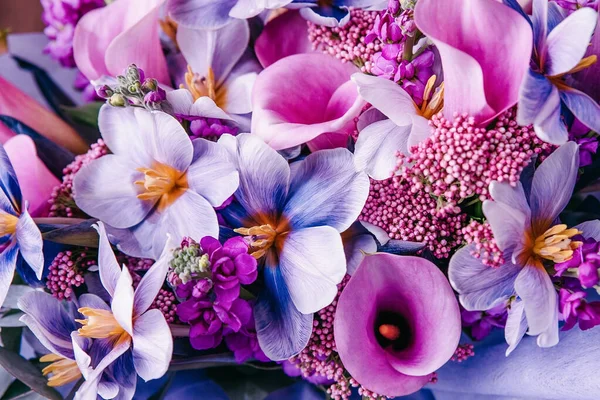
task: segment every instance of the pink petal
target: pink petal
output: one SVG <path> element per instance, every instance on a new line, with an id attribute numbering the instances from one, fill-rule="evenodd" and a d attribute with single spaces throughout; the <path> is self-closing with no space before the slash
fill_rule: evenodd
<path id="1" fill-rule="evenodd" d="M 308 28 L 307 21 L 300 14 L 297 10 L 288 10 L 267 23 L 263 31 L 256 41 L 255 46 L 256 55 L 260 62 L 265 68 L 279 60 L 290 55 L 313 52 L 312 46 L 308 38 Z"/>
<path id="2" fill-rule="evenodd" d="M 19 120 L 54 142 L 63 146 L 72 152 L 77 153 L 83 153 L 88 150 L 88 146 L 74 130 L 67 124 L 23 92 L 19 89 L 0 76 L 0 115 L 6 115 Z M 15 134 L 1 123 L 0 123 L 0 143 L 4 143 Z"/>
<path id="3" fill-rule="evenodd" d="M 262 138 L 272 147 L 277 150 L 293 147 L 310 141 L 324 133 L 350 133 L 353 120 L 359 113 L 364 103 L 349 77 L 357 70 L 352 65 L 343 64 L 328 55 L 315 53 L 293 55 L 278 61 L 259 74 L 253 90 L 253 109 L 252 132 Z"/>
<path id="4" fill-rule="evenodd" d="M 146 76 L 155 78 L 162 83 L 170 83 L 166 62 L 159 39 L 159 26 L 158 22 L 160 9 L 165 0 L 125 0 L 111 3 L 107 6 L 88 13 L 77 23 L 73 42 L 76 64 L 88 79 L 93 80 L 97 79 L 104 75 L 115 76 L 122 73 L 130 64 L 134 63 L 146 72 Z"/>
<path id="5" fill-rule="evenodd" d="M 59 180 L 52 174 L 38 157 L 35 145 L 32 139 L 25 135 L 17 135 L 10 139 L 5 143 L 4 147 L 10 159 L 18 179 L 24 199 L 29 202 L 29 208 L 30 212 L 33 217 L 46 216 L 50 206 L 48 202 L 51 196 L 53 189 L 60 184 Z"/>
<path id="6" fill-rule="evenodd" d="M 418 2 L 415 11 L 415 20 L 420 30 L 434 42 L 441 55 L 445 81 L 445 101 L 444 112 L 447 117 L 452 117 L 453 113 L 468 113 L 475 118 L 478 123 L 484 124 L 517 102 L 520 83 L 529 66 L 530 55 L 532 47 L 532 34 L 530 26 L 522 16 L 510 8 L 494 0 L 426 0 Z"/>

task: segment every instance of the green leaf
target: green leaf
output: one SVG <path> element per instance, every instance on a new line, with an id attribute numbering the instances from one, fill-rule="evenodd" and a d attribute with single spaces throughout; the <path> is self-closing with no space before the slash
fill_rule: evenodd
<path id="1" fill-rule="evenodd" d="M 62 396 L 54 389 L 48 386 L 46 378 L 42 374 L 40 370 L 28 361 L 19 355 L 4 348 L 0 347 L 0 365 L 13 376 L 25 384 L 40 395 L 52 400 L 62 400 Z"/>
<path id="2" fill-rule="evenodd" d="M 43 233 L 42 238 L 46 240 L 62 244 L 96 248 L 98 247 L 98 232 L 91 226 L 98 221 L 92 218 L 76 225 L 68 226 Z"/>
<path id="3" fill-rule="evenodd" d="M 98 116 L 101 106 L 105 104 L 104 102 L 93 102 L 82 106 L 76 107 L 72 107 L 62 106 L 61 108 L 76 122 L 94 127 L 98 127 Z"/>
<path id="4" fill-rule="evenodd" d="M 6 298 L 2 306 L 3 308 L 14 309 L 18 309 L 18 301 L 20 297 L 27 293 L 36 290 L 26 285 L 10 285 Z"/>

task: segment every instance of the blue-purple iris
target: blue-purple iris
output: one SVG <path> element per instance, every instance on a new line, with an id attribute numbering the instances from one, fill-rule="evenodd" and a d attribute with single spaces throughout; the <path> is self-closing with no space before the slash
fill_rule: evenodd
<path id="1" fill-rule="evenodd" d="M 330 27 L 341 26 L 347 23 L 350 19 L 349 7 L 360 8 L 374 7 L 379 10 L 385 9 L 386 5 L 382 0 L 294 0 L 286 7 L 292 9 L 300 9 L 300 14 L 309 21 L 319 25 Z"/>
<path id="2" fill-rule="evenodd" d="M 346 274 L 346 262 L 341 234 L 351 226 L 361 212 L 369 192 L 369 181 L 366 173 L 356 171 L 352 153 L 345 149 L 319 151 L 290 166 L 285 159 L 256 136 L 244 134 L 235 137 L 224 135 L 219 142 L 227 147 L 240 172 L 240 184 L 232 204 L 223 211 L 224 218 L 239 233 L 247 237 L 253 255 L 261 260 L 264 284 L 254 309 L 259 344 L 267 356 L 274 360 L 284 360 L 298 353 L 305 347 L 312 332 L 313 313 L 330 304 L 337 293 L 337 285 Z"/>
<path id="3" fill-rule="evenodd" d="M 534 0 L 532 22 L 534 40 L 534 48 L 531 66 L 521 85 L 517 119 L 520 125 L 533 124 L 537 135 L 544 141 L 559 145 L 568 141 L 568 130 L 564 120 L 563 104 L 579 121 L 595 131 L 600 131 L 600 106 L 588 95 L 571 87 L 566 79 L 569 75 L 585 69 L 596 62 L 596 56 L 584 57 L 597 22 L 598 14 L 591 8 L 582 8 L 564 18 L 557 5 L 545 0 Z"/>
<path id="4" fill-rule="evenodd" d="M 17 177 L 4 147 L 0 144 L 0 280 L 0 306 L 3 303 L 13 278 L 19 253 L 35 273 L 37 278 L 41 280 L 44 264 L 44 260 L 42 251 L 43 243 L 41 234 L 35 223 L 27 211 L 27 202 L 23 199 Z"/>

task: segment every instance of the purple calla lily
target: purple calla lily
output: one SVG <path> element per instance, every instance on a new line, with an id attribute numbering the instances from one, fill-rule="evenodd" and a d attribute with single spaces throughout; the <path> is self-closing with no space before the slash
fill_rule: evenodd
<path id="1" fill-rule="evenodd" d="M 18 255 L 20 254 L 35 273 L 37 278 L 41 280 L 44 264 L 44 259 L 42 251 L 43 244 L 41 233 L 27 210 L 28 204 L 24 201 L 16 174 L 4 148 L 0 145 L 0 267 L 0 305 L 4 302 L 15 271 Z"/>
<path id="2" fill-rule="evenodd" d="M 238 166 L 240 177 L 240 186 L 236 192 L 234 202 L 222 212 L 226 221 L 249 240 L 254 256 L 262 259 L 264 284 L 254 309 L 257 333 L 260 346 L 268 357 L 274 360 L 285 360 L 298 353 L 306 346 L 312 331 L 313 313 L 330 304 L 337 293 L 337 285 L 346 274 L 346 260 L 340 234 L 350 227 L 360 213 L 368 196 L 369 182 L 367 175 L 355 170 L 352 153 L 345 149 L 324 150 L 311 154 L 292 169 L 284 158 L 255 135 L 244 134 L 235 137 L 224 135 L 219 142 L 227 147 Z"/>
<path id="3" fill-rule="evenodd" d="M 175 237 L 193 236 L 197 237 L 218 236 L 218 221 L 213 207 L 220 207 L 233 193 L 238 185 L 238 175 L 232 163 L 228 162 L 225 150 L 215 143 L 202 139 L 190 140 L 185 131 L 176 119 L 165 113 L 148 111 L 134 107 L 116 108 L 105 105 L 100 112 L 99 125 L 105 142 L 113 154 L 97 159 L 79 171 L 74 180 L 75 201 L 82 210 L 106 223 L 107 229 L 113 240 L 122 251 L 132 256 L 158 258 L 165 244 L 167 233 Z"/>
<path id="4" fill-rule="evenodd" d="M 337 349 L 345 368 L 365 388 L 385 396 L 403 396 L 417 391 L 431 379 L 431 374 L 450 359 L 457 347 L 461 332 L 460 311 L 452 289 L 445 277 L 435 265 L 423 258 L 377 253 L 366 257 L 343 290 L 339 300 L 334 322 L 334 331 Z"/>
<path id="5" fill-rule="evenodd" d="M 146 273 L 134 292 L 132 278 L 127 267 L 120 268 L 111 247 L 103 225 L 100 221 L 97 228 L 100 236 L 98 265 L 100 278 L 111 299 L 110 306 L 96 295 L 88 294 L 81 296 L 79 312 L 86 318 L 78 321 L 83 326 L 72 335 L 75 351 L 75 358 L 86 380 L 78 391 L 78 399 L 94 399 L 99 387 L 104 370 L 113 364 L 114 373 L 125 378 L 131 385 L 124 387 L 116 387 L 117 391 L 123 391 L 126 398 L 132 398 L 135 391 L 136 374 L 146 381 L 159 378 L 167 371 L 172 354 L 173 341 L 169 327 L 160 310 L 149 309 L 165 280 L 168 267 L 167 246 L 163 255 Z M 80 342 L 86 338 L 94 339 L 102 357 L 97 354 L 86 353 Z M 101 360 L 95 366 L 91 365 L 92 355 Z"/>
<path id="6" fill-rule="evenodd" d="M 584 70 L 596 62 L 596 54 L 584 58 L 598 19 L 598 14 L 592 8 L 581 8 L 562 20 L 562 15 L 554 9 L 557 5 L 544 0 L 534 0 L 532 21 L 534 38 L 533 65 L 525 76 L 520 90 L 517 120 L 520 125 L 533 124 L 536 134 L 544 141 L 559 145 L 568 141 L 568 130 L 562 119 L 562 103 L 566 106 L 581 122 L 593 130 L 600 131 L 600 106 L 588 95 L 569 86 L 563 77 Z"/>
<path id="7" fill-rule="evenodd" d="M 586 231 L 596 227 L 588 222 L 568 230 L 566 225 L 557 223 L 558 217 L 570 199 L 576 181 L 579 164 L 578 147 L 574 142 L 569 142 L 559 148 L 541 164 L 534 174 L 530 192 L 526 192 L 521 181 L 514 187 L 507 183 L 491 182 L 490 193 L 493 199 L 484 202 L 483 211 L 492 229 L 494 237 L 506 260 L 505 264 L 497 268 L 490 268 L 471 256 L 473 244 L 460 249 L 451 259 L 449 269 L 449 280 L 458 293 L 461 304 L 469 311 L 488 310 L 510 299 L 506 333 L 509 353 L 514 349 L 527 329 L 528 335 L 536 336 L 539 347 L 550 347 L 558 344 L 558 301 L 556 291 L 547 268 L 553 269 L 549 263 L 560 263 L 570 259 L 581 242 L 571 239 L 581 233 L 587 238 Z"/>

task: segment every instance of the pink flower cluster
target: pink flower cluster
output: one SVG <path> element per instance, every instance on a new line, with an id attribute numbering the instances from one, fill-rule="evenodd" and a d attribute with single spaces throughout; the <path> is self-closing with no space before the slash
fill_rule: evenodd
<path id="1" fill-rule="evenodd" d="M 338 355 L 335 344 L 333 328 L 333 324 L 339 297 L 351 277 L 347 274 L 338 287 L 338 294 L 332 303 L 315 314 L 313 325 L 313 332 L 308 344 L 299 354 L 287 361 L 300 370 L 302 377 L 311 382 L 328 386 L 327 392 L 332 399 L 339 400 L 348 400 L 352 393 L 352 388 L 357 388 L 363 399 L 384 399 L 388 397 L 374 393 L 363 387 L 346 371 Z"/>
<path id="2" fill-rule="evenodd" d="M 492 267 L 499 267 L 505 262 L 502 252 L 499 248 L 494 238 L 490 225 L 486 222 L 482 223 L 473 219 L 469 224 L 462 229 L 462 234 L 466 243 L 468 244 L 475 243 L 475 250 L 470 253 L 473 257 L 481 259 L 483 264 Z"/>
<path id="3" fill-rule="evenodd" d="M 458 346 L 451 360 L 457 362 L 462 362 L 475 355 L 474 348 L 475 347 L 471 344 L 464 344 Z"/>
<path id="4" fill-rule="evenodd" d="M 73 180 L 75 175 L 81 168 L 94 160 L 108 154 L 108 149 L 101 138 L 98 142 L 93 144 L 88 152 L 84 154 L 76 156 L 74 161 L 63 170 L 63 179 L 61 184 L 55 188 L 49 201 L 51 205 L 49 215 L 50 217 L 84 218 L 88 217 L 76 206 L 73 196 Z"/>
<path id="5" fill-rule="evenodd" d="M 381 51 L 381 42 L 378 40 L 367 42 L 365 39 L 367 35 L 372 29 L 378 13 L 356 9 L 350 9 L 350 21 L 342 27 L 329 28 L 308 22 L 308 29 L 309 39 L 313 45 L 313 48 L 321 50 L 325 53 L 331 55 L 344 62 L 351 62 L 360 67 L 363 72 L 371 73 L 371 60 L 374 54 Z"/>
<path id="6" fill-rule="evenodd" d="M 515 120 L 515 111 L 511 110 L 500 115 L 491 130 L 475 126 L 474 119 L 466 115 L 457 115 L 452 122 L 439 114 L 433 117 L 431 123 L 433 130 L 432 136 L 413 149 L 410 156 L 398 155 L 396 176 L 384 181 L 372 181 L 370 194 L 360 219 L 383 228 L 392 239 L 424 242 L 437 258 L 447 258 L 452 250 L 463 243 L 463 235 L 470 235 L 472 242 L 481 241 L 489 244 L 482 245 L 483 257 L 491 265 L 496 265 L 500 260 L 486 230 L 474 232 L 475 225 L 464 231 L 466 218 L 460 207 L 465 200 L 472 198 L 484 200 L 489 198 L 488 187 L 492 181 L 508 182 L 515 186 L 521 172 L 536 154 L 546 156 L 554 147 L 539 140 L 531 127 L 520 127 Z"/>
<path id="7" fill-rule="evenodd" d="M 205 237 L 198 243 L 189 238 L 184 238 L 179 249 L 175 250 L 168 280 L 177 285 L 176 290 L 177 296 L 185 300 L 177 306 L 177 314 L 182 321 L 190 325 L 190 343 L 195 349 L 202 350 L 216 348 L 224 340 L 240 364 L 251 358 L 263 361 L 269 361 L 260 348 L 257 341 L 251 302 L 240 298 L 241 286 L 253 283 L 257 277 L 257 260 L 248 253 L 249 247 L 241 236 L 228 239 L 222 246 L 218 240 L 211 237 Z"/>
<path id="8" fill-rule="evenodd" d="M 73 293 L 73 288 L 81 286 L 84 282 L 84 272 L 92 265 L 96 263 L 94 254 L 90 255 L 84 251 L 79 253 L 70 251 L 59 252 L 50 265 L 46 283 L 47 288 L 53 296 L 60 300 L 70 300 Z"/>

